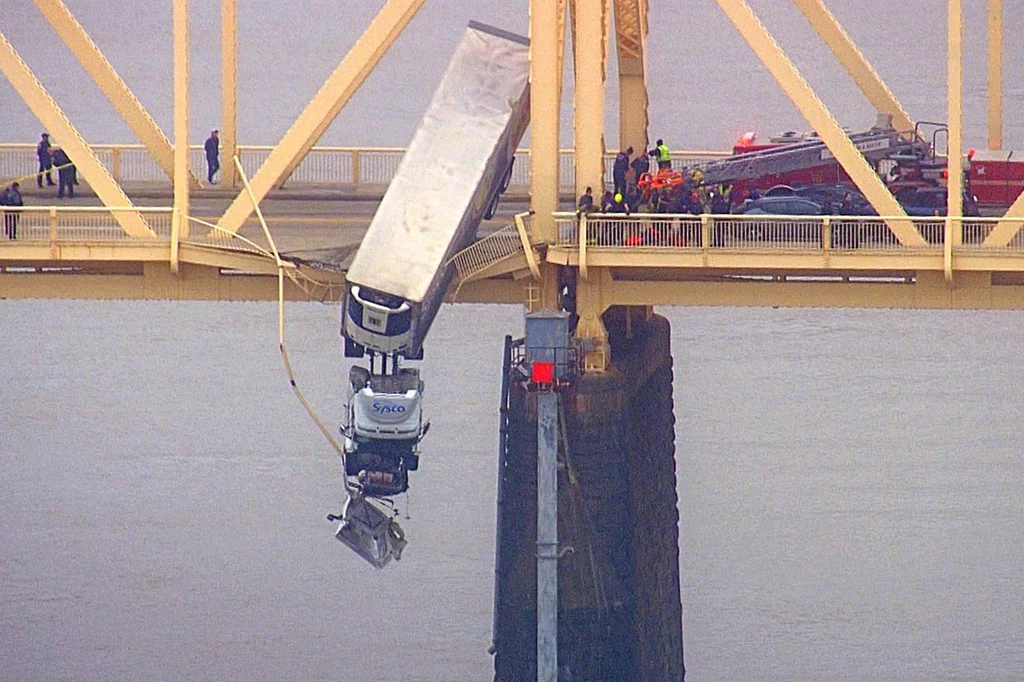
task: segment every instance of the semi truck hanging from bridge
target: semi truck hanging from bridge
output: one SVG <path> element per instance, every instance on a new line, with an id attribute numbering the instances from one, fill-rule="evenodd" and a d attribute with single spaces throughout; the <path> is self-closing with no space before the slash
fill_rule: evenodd
<path id="1" fill-rule="evenodd" d="M 419 469 L 420 443 L 429 426 L 422 418 L 424 383 L 417 370 L 402 364 L 423 357 L 423 344 L 455 274 L 450 259 L 474 240 L 481 221 L 492 216 L 511 175 L 515 152 L 529 122 L 529 60 L 527 39 L 472 21 L 466 31 L 347 272 L 347 290 L 340 323 L 347 358 L 369 358 L 369 368 L 353 367 L 350 373 L 350 398 L 342 431 L 345 438 L 345 474 L 353 491 L 341 515 L 336 537 L 378 568 L 399 555 L 406 542 L 386 503 L 387 498 L 407 491 L 410 472 Z"/>

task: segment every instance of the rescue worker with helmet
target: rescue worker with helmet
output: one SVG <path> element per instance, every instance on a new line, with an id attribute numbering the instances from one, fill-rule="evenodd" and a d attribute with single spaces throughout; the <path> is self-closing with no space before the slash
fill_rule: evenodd
<path id="1" fill-rule="evenodd" d="M 671 154 L 669 149 L 662 139 L 657 139 L 655 150 L 657 153 L 658 165 L 659 169 L 671 169 Z"/>
<path id="2" fill-rule="evenodd" d="M 607 224 L 608 228 L 605 232 L 605 245 L 623 245 L 624 239 L 625 224 L 622 222 L 614 221 Z M 615 213 L 629 215 L 631 212 L 631 208 L 622 193 L 616 192 L 612 198 L 612 204 L 607 213 Z"/>

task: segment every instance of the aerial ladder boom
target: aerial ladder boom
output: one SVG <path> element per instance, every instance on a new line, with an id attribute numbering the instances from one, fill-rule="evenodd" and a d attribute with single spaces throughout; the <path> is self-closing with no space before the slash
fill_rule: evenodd
<path id="1" fill-rule="evenodd" d="M 793 172 L 832 163 L 836 160 L 821 139 L 815 137 L 760 150 L 736 154 L 726 158 L 695 165 L 703 175 L 703 181 L 708 184 L 728 183 Z M 923 158 L 929 151 L 928 145 L 918 139 L 905 137 L 892 128 L 881 129 L 873 128 L 868 131 L 850 135 L 851 141 L 872 165 L 895 155 L 911 154 Z"/>

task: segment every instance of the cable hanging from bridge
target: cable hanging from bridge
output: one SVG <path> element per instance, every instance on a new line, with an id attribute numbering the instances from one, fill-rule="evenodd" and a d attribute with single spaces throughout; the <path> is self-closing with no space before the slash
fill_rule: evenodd
<path id="1" fill-rule="evenodd" d="M 343 470 L 345 465 L 345 455 L 344 451 L 310 405 L 297 385 L 287 352 L 285 335 L 284 292 L 284 281 L 286 268 L 294 268 L 295 266 L 282 260 L 245 173 L 237 156 L 233 159 L 245 190 L 252 201 L 256 213 L 277 265 L 278 273 L 278 315 L 279 347 L 286 372 L 289 382 L 296 396 L 316 425 L 342 460 Z M 345 484 L 346 490 L 349 494 L 354 496 L 358 494 L 358 490 L 354 489 L 346 479 Z"/>

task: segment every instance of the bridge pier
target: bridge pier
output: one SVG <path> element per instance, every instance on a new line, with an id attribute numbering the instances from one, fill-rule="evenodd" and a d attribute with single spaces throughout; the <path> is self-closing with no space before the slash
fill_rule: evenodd
<path id="1" fill-rule="evenodd" d="M 669 322 L 660 316 L 627 320 L 626 308 L 613 308 L 604 316 L 612 359 L 607 372 L 583 375 L 560 399 L 559 498 L 558 542 L 565 553 L 559 564 L 559 667 L 574 680 L 682 680 L 684 673 L 679 571 L 678 522 L 674 451 L 674 425 Z M 536 679 L 536 532 L 537 396 L 512 382 L 509 398 L 506 446 L 502 456 L 503 493 L 498 515 L 500 545 L 496 557 L 495 679 L 505 682 Z"/>

